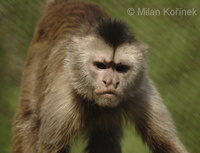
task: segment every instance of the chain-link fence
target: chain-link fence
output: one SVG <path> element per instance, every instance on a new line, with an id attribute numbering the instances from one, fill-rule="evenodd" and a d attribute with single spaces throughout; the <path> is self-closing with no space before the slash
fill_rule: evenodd
<path id="1" fill-rule="evenodd" d="M 149 45 L 149 56 L 150 74 L 162 96 L 167 106 L 173 117 L 180 138 L 187 148 L 192 153 L 200 153 L 200 67 L 200 0 L 186 1 L 173 0 L 165 1 L 159 1 L 153 0 L 145 1 L 127 0 L 123 1 L 117 0 L 112 0 L 108 1 L 104 0 L 92 0 L 100 5 L 112 16 L 126 22 L 134 31 L 137 39 Z M 42 12 L 44 0 L 20 0 L 16 1 L 12 0 L 1 0 L 0 3 L 0 126 L 0 152 L 5 153 L 10 152 L 11 146 L 11 120 L 16 108 L 18 101 L 20 80 L 23 66 L 27 53 L 27 49 L 33 35 L 34 28 L 38 21 Z M 124 143 L 123 144 L 125 153 L 134 151 L 139 153 L 148 152 L 143 145 L 138 145 L 139 138 L 136 136 L 129 136 L 130 131 L 127 129 Z M 135 147 L 132 142 L 136 143 Z"/>

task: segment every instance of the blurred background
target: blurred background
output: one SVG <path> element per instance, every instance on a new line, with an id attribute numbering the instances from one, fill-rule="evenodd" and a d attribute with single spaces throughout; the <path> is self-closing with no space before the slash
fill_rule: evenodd
<path id="1" fill-rule="evenodd" d="M 149 72 L 164 100 L 164 101 L 172 115 L 180 138 L 190 153 L 200 153 L 200 0 L 185 1 L 177 0 L 160 1 L 152 0 L 145 1 L 133 0 L 91 0 L 103 7 L 108 14 L 125 22 L 133 29 L 137 39 L 149 45 Z M 0 153 L 7 153 L 11 152 L 12 141 L 11 126 L 12 119 L 18 104 L 20 83 L 23 67 L 27 54 L 27 50 L 33 36 L 34 28 L 42 14 L 44 0 L 1 0 L 0 3 Z M 149 153 L 148 148 L 141 142 L 140 138 L 135 132 L 134 128 L 130 125 L 125 128 L 125 135 L 122 144 L 124 153 Z M 72 153 L 80 153 L 84 146 L 81 140 L 79 142 L 72 145 Z M 177 10 L 191 10 L 191 15 L 189 12 L 185 15 L 172 11 Z M 168 9 L 169 7 L 168 14 L 164 14 L 163 9 Z M 138 8 L 142 10 L 144 12 L 138 12 Z M 156 15 L 156 10 L 159 10 Z"/>

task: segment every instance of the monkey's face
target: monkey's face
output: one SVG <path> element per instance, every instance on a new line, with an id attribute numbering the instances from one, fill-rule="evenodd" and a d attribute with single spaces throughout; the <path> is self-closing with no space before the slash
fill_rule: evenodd
<path id="1" fill-rule="evenodd" d="M 78 38 L 74 39 L 75 45 L 73 48 L 74 52 L 70 54 L 69 62 L 72 75 L 71 77 L 73 86 L 77 92 L 79 94 L 83 97 L 89 99 L 87 100 L 93 101 L 100 106 L 105 107 L 116 107 L 120 103 L 129 97 L 134 94 L 134 89 L 137 82 L 138 75 L 142 73 L 140 73 L 144 68 L 144 57 L 142 52 L 136 44 L 124 44 L 120 46 L 115 50 L 101 39 L 94 36 L 88 36 L 84 38 Z"/>

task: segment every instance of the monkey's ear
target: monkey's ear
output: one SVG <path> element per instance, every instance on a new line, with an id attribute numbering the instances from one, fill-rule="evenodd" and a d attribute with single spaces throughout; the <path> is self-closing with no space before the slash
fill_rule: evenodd
<path id="1" fill-rule="evenodd" d="M 149 46 L 147 44 L 139 42 L 138 43 L 137 41 L 136 46 L 143 54 L 147 54 L 148 50 L 149 50 Z"/>

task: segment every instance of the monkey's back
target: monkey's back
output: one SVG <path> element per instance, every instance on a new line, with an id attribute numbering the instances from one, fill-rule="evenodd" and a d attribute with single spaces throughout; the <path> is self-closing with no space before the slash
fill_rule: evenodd
<path id="1" fill-rule="evenodd" d="M 70 2 L 56 3 L 50 3 L 47 7 L 45 14 L 40 23 L 36 32 L 36 34 L 34 40 L 35 42 L 42 41 L 46 41 L 55 42 L 69 34 L 73 35 L 77 35 L 85 34 L 86 30 L 91 30 L 90 27 L 94 27 L 99 21 L 103 21 L 109 19 L 109 17 L 101 8 L 94 4 L 86 2 L 78 1 L 68 1 Z"/>

